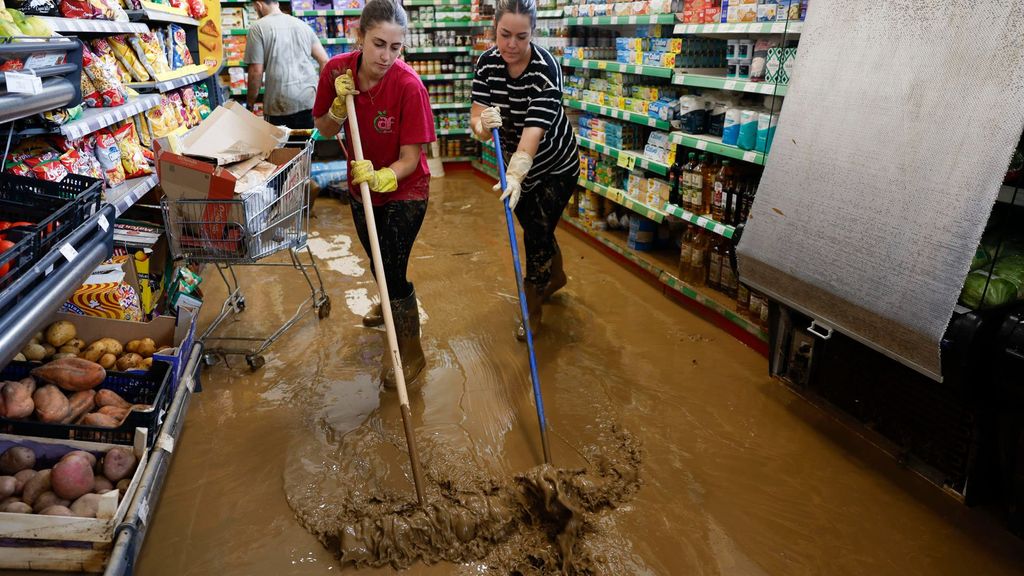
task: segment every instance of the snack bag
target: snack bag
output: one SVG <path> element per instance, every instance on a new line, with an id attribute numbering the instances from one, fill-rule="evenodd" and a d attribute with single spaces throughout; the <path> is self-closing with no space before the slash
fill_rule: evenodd
<path id="1" fill-rule="evenodd" d="M 153 144 L 153 138 L 148 123 L 144 114 L 139 114 L 132 117 L 140 143 L 143 148 L 143 153 L 145 156 L 146 149 L 152 148 Z"/>
<path id="2" fill-rule="evenodd" d="M 10 161 L 17 163 L 25 161 L 29 159 L 38 159 L 48 154 L 57 154 L 57 150 L 49 142 L 42 138 L 29 138 L 24 140 L 14 147 L 9 156 Z"/>
<path id="3" fill-rule="evenodd" d="M 122 7 L 118 0 L 90 0 L 94 3 L 92 4 L 101 6 L 103 14 L 107 16 L 107 19 L 115 21 L 124 22 L 129 21 L 129 17 Z"/>
<path id="4" fill-rule="evenodd" d="M 115 35 L 107 39 L 115 57 L 128 71 L 134 80 L 140 82 L 150 81 L 150 77 L 142 63 L 138 59 L 133 50 L 129 45 L 126 35 Z"/>
<path id="5" fill-rule="evenodd" d="M 101 98 L 98 92 L 89 77 L 87 73 L 81 73 L 81 90 L 83 101 L 83 105 L 89 108 L 96 108 L 102 106 Z"/>
<path id="6" fill-rule="evenodd" d="M 174 128 L 169 126 L 168 119 L 161 104 L 145 112 L 146 119 L 149 125 L 154 138 L 159 138 L 164 136 L 171 132 Z"/>
<path id="7" fill-rule="evenodd" d="M 124 168 L 122 162 L 120 149 L 115 138 L 107 128 L 99 130 L 95 134 L 95 154 L 103 170 L 108 187 L 116 186 L 124 182 L 125 178 Z"/>
<path id="8" fill-rule="evenodd" d="M 101 59 L 96 56 L 83 44 L 83 68 L 92 81 L 101 98 L 102 106 L 106 107 L 119 106 L 125 103 L 127 96 L 127 92 L 116 71 L 108 68 Z"/>
<path id="9" fill-rule="evenodd" d="M 191 53 L 188 49 L 185 30 L 181 26 L 174 24 L 169 25 L 170 35 L 169 49 L 171 54 L 171 66 L 175 69 L 194 64 Z"/>
<path id="10" fill-rule="evenodd" d="M 192 125 L 197 125 L 201 122 L 202 118 L 200 111 L 199 104 L 193 87 L 189 86 L 181 90 L 182 100 L 184 104 Z"/>
<path id="11" fill-rule="evenodd" d="M 127 69 L 119 62 L 111 45 L 105 38 L 100 38 L 92 41 L 92 47 L 95 55 L 107 69 L 116 71 L 121 82 L 126 83 L 131 82 L 132 78 Z"/>
<path id="12" fill-rule="evenodd" d="M 126 177 L 133 178 L 148 175 L 153 173 L 152 169 L 145 157 L 135 129 L 135 124 L 130 122 L 113 132 L 121 153 L 121 161 L 124 168 Z"/>
<path id="13" fill-rule="evenodd" d="M 145 68 L 148 74 L 155 79 L 158 74 L 170 71 L 169 65 L 155 34 L 151 33 L 146 33 L 128 37 L 129 42 L 135 51 L 136 55 Z"/>
<path id="14" fill-rule="evenodd" d="M 25 164 L 31 168 L 34 168 L 43 163 L 49 162 L 54 160 L 58 160 L 60 155 L 59 153 L 51 149 L 51 150 L 37 156 L 30 157 L 23 160 Z"/>
<path id="15" fill-rule="evenodd" d="M 27 166 L 24 162 L 13 162 L 7 164 L 6 171 L 12 174 L 25 177 L 34 177 L 31 168 Z"/>
<path id="16" fill-rule="evenodd" d="M 78 156 L 78 161 L 75 165 L 77 170 L 68 169 L 73 173 L 102 180 L 104 177 L 103 170 L 91 149 L 83 141 L 75 143 L 75 145 L 69 152 L 74 151 Z M 64 160 L 67 153 L 62 156 L 62 162 L 67 166 Z"/>
<path id="17" fill-rule="evenodd" d="M 59 4 L 59 0 L 25 0 L 22 4 L 20 8 L 23 13 L 27 15 L 56 16 L 60 16 Z"/>
<path id="18" fill-rule="evenodd" d="M 209 92 L 206 84 L 197 84 L 190 88 L 194 90 L 201 118 L 201 119 L 205 119 L 212 111 L 210 107 Z"/>
<path id="19" fill-rule="evenodd" d="M 52 159 L 40 163 L 31 169 L 34 175 L 37 179 L 55 182 L 60 182 L 68 175 L 68 171 L 60 161 L 59 159 Z"/>
<path id="20" fill-rule="evenodd" d="M 102 17 L 102 13 L 94 7 L 90 0 L 61 0 L 59 6 L 60 13 L 63 17 L 77 19 L 93 19 Z"/>
<path id="21" fill-rule="evenodd" d="M 177 122 L 178 126 L 192 127 L 189 122 L 189 117 L 180 94 L 177 92 L 172 92 L 168 98 L 170 107 L 177 115 Z"/>
<path id="22" fill-rule="evenodd" d="M 204 0 L 186 0 L 191 17 L 197 20 L 201 20 L 207 16 L 207 9 Z"/>

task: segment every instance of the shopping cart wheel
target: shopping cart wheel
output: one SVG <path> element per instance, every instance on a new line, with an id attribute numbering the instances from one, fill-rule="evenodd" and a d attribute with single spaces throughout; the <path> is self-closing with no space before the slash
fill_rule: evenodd
<path id="1" fill-rule="evenodd" d="M 257 370 L 261 368 L 265 365 L 265 358 L 261 355 L 247 355 L 246 360 L 249 366 L 253 370 Z"/>
<path id="2" fill-rule="evenodd" d="M 318 318 L 321 320 L 328 318 L 330 314 L 331 310 L 331 303 L 330 298 L 325 296 L 324 301 L 320 305 L 318 309 Z"/>
<path id="3" fill-rule="evenodd" d="M 216 365 L 219 359 L 217 355 L 213 354 L 203 354 L 202 361 L 205 366 L 210 367 Z"/>
<path id="4" fill-rule="evenodd" d="M 235 305 L 235 307 L 236 311 L 240 313 L 244 311 L 246 306 L 245 299 L 244 297 L 239 297 Z"/>

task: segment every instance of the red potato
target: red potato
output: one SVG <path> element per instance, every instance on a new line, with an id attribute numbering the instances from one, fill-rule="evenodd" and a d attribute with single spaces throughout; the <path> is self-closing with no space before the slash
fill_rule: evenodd
<path id="1" fill-rule="evenodd" d="M 31 478 L 37 474 L 37 471 L 30 469 L 19 471 L 14 476 L 17 482 L 15 494 L 21 494 L 26 484 Z"/>
<path id="2" fill-rule="evenodd" d="M 97 457 L 93 454 L 89 452 L 80 450 L 76 450 L 68 453 L 61 458 L 62 461 L 71 457 L 83 457 L 90 462 L 90 467 L 95 467 L 97 462 Z"/>
<path id="3" fill-rule="evenodd" d="M 54 466 L 51 480 L 54 492 L 63 499 L 73 501 L 94 489 L 95 483 L 95 475 L 88 459 L 80 456 L 73 456 L 62 460 Z"/>
<path id="4" fill-rule="evenodd" d="M 109 450 L 104 457 L 102 467 L 104 476 L 113 482 L 118 482 L 131 476 L 138 461 L 130 448 L 120 447 L 114 447 Z"/>
<path id="5" fill-rule="evenodd" d="M 52 489 L 51 481 L 52 471 L 50 468 L 39 472 L 25 483 L 22 493 L 22 501 L 30 507 L 40 495 Z"/>

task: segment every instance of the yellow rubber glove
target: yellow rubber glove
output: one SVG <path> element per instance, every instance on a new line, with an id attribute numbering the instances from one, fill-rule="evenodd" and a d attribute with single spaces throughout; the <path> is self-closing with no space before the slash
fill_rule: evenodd
<path id="1" fill-rule="evenodd" d="M 335 121 L 343 125 L 347 117 L 347 111 L 346 96 L 360 94 L 355 88 L 353 76 L 350 69 L 343 74 L 339 75 L 335 80 L 336 97 L 333 102 L 328 114 Z"/>
<path id="2" fill-rule="evenodd" d="M 508 198 L 510 209 L 514 210 L 521 196 L 521 185 L 527 174 L 532 166 L 533 158 L 528 153 L 521 151 L 517 151 L 510 159 L 508 167 L 506 170 L 506 186 L 500 199 L 502 201 Z M 500 182 L 491 189 L 502 192 Z"/>
<path id="3" fill-rule="evenodd" d="M 387 167 L 375 171 L 371 161 L 367 160 L 357 160 L 351 162 L 350 166 L 352 171 L 352 183 L 357 186 L 363 182 L 367 183 L 371 191 L 381 193 L 388 193 L 396 191 L 398 186 L 396 174 L 391 168 Z"/>

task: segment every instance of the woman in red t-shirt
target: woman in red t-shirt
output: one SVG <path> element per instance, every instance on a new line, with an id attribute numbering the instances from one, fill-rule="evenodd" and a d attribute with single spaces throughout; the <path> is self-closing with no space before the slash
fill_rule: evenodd
<path id="1" fill-rule="evenodd" d="M 419 316 L 414 286 L 406 278 L 410 253 L 426 212 L 430 175 L 421 145 L 435 140 L 434 122 L 427 92 L 421 80 L 405 62 L 398 60 L 407 30 L 407 16 L 403 8 L 393 0 L 368 0 L 361 14 L 358 35 L 361 50 L 334 56 L 322 70 L 313 111 L 315 125 L 324 136 L 331 137 L 340 132 L 347 119 L 346 95 L 353 94 L 365 160 L 349 162 L 349 187 L 354 191 L 363 181 L 369 185 L 383 263 L 406 381 L 411 383 L 426 365 L 420 342 Z M 357 194 L 353 194 L 351 205 L 357 232 L 368 257 L 372 258 L 362 205 Z M 384 322 L 379 303 L 362 320 L 366 326 L 377 326 Z M 395 386 L 394 372 L 389 364 L 384 366 L 382 377 L 385 386 Z M 344 145 L 349 158 L 353 157 L 351 142 L 346 137 Z"/>

